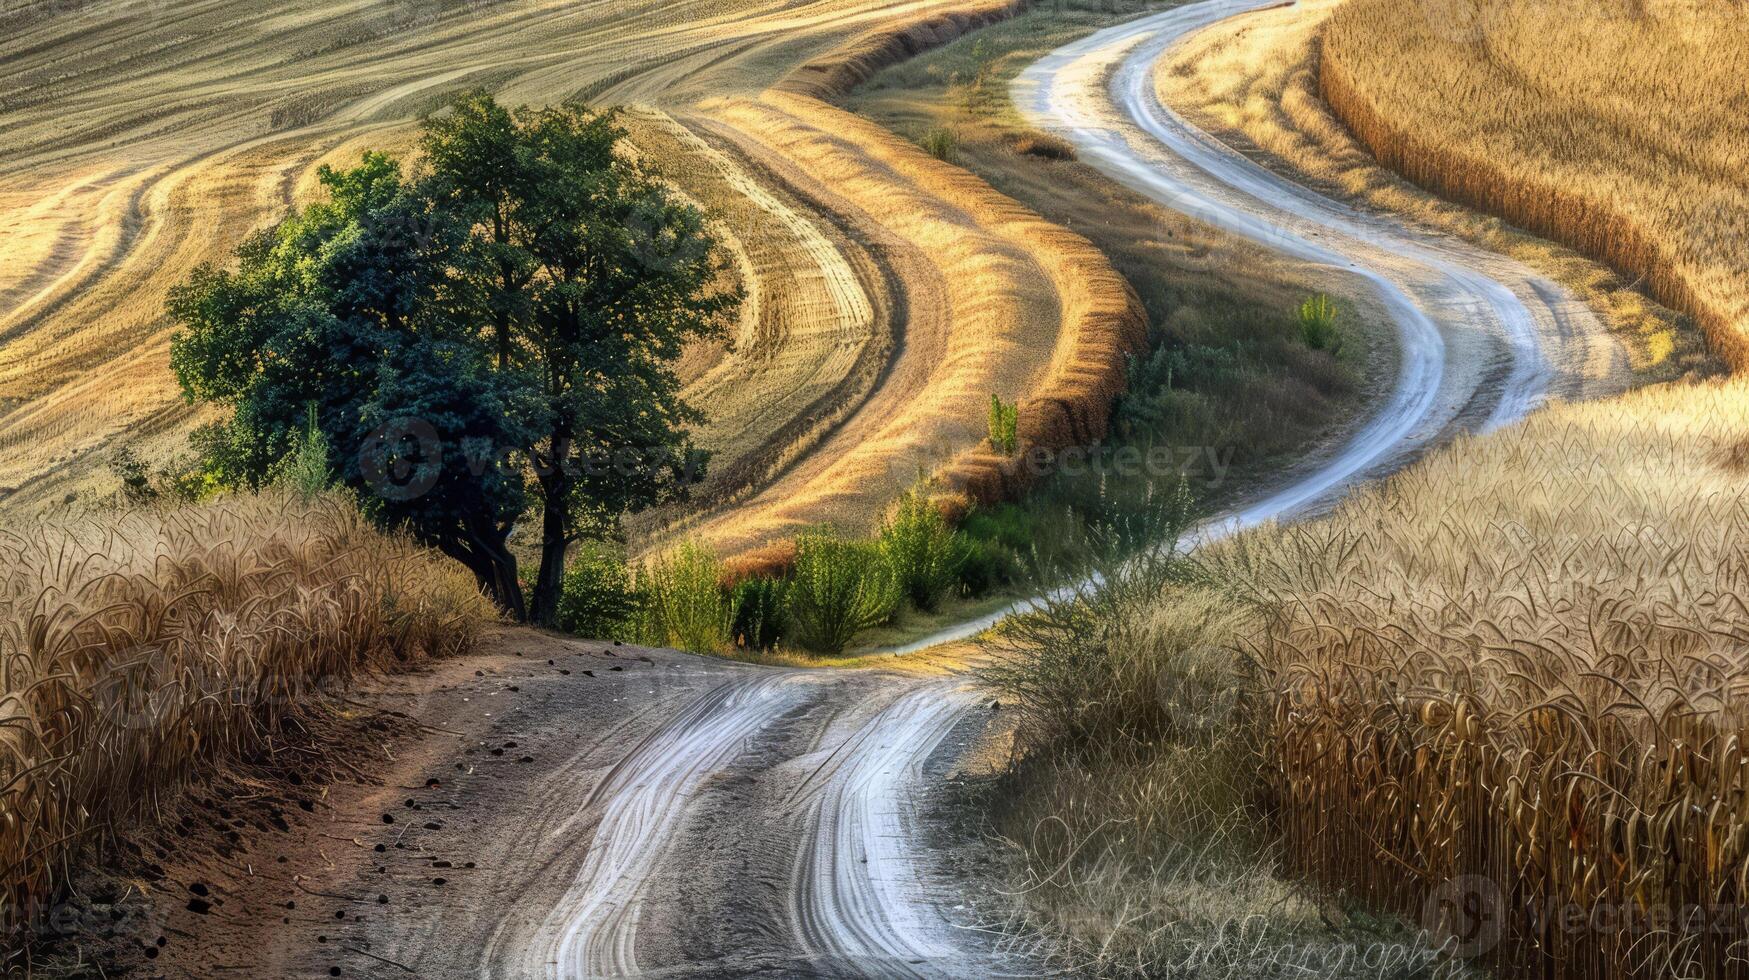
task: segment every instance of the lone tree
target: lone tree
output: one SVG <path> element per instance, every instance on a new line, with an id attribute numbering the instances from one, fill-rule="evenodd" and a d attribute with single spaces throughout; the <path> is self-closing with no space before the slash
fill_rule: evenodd
<path id="1" fill-rule="evenodd" d="M 232 417 L 205 440 L 211 465 L 230 483 L 258 485 L 306 425 L 311 405 L 336 469 L 375 519 L 410 531 L 472 569 L 482 588 L 513 616 L 555 622 L 567 546 L 612 528 L 623 515 L 684 495 L 705 464 L 686 434 L 703 416 L 683 401 L 673 364 L 689 340 L 722 333 L 741 299 L 723 277 L 723 258 L 701 215 L 618 149 L 626 134 L 614 113 L 579 106 L 506 110 L 484 92 L 472 92 L 426 122 L 421 167 L 409 178 L 392 158 L 370 152 L 354 170 L 319 172 L 329 197 L 243 243 L 235 270 L 201 269 L 171 293 L 170 312 L 183 327 L 173 342 L 172 363 L 188 399 L 228 404 Z M 532 602 L 525 601 L 508 539 L 513 527 L 532 508 L 540 512 L 541 556 Z"/>

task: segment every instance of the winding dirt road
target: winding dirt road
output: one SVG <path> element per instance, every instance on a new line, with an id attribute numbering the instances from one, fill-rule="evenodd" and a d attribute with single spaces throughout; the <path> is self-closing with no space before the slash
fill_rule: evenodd
<path id="1" fill-rule="evenodd" d="M 1210 0 L 1102 32 L 1056 52 L 1027 71 L 1016 84 L 1016 101 L 1035 124 L 1058 132 L 1114 178 L 1168 205 L 1299 259 L 1319 262 L 1377 295 L 1396 316 L 1402 360 L 1395 386 L 1369 422 L 1337 453 L 1309 465 L 1284 486 L 1204 526 L 1204 539 L 1325 506 L 1356 480 L 1385 474 L 1458 432 L 1509 425 L 1552 397 L 1589 399 L 1620 390 L 1626 360 L 1591 312 L 1555 285 L 1508 259 L 1333 202 L 1268 173 L 1184 122 L 1154 96 L 1153 68 L 1171 44 L 1200 28 L 1269 4 L 1270 0 Z M 766 771 L 818 759 L 773 811 L 747 810 L 744 840 L 758 840 L 755 824 L 782 820 L 793 865 L 787 881 L 788 916 L 797 960 L 833 974 L 846 970 L 883 975 L 985 972 L 990 963 L 930 898 L 929 875 L 914 855 L 923 771 L 979 702 L 960 678 L 766 671 L 715 687 L 636 749 L 593 794 L 604 813 L 590 862 L 531 949 L 557 949 L 555 975 L 624 974 L 649 966 L 637 958 L 638 910 L 664 903 L 654 866 L 684 867 L 690 858 L 680 824 L 700 818 L 698 785 L 760 740 L 791 738 L 771 723 L 817 704 L 840 704 L 824 731 L 804 742 L 808 753 Z M 942 632 L 906 649 L 911 652 L 967 636 L 990 623 L 984 620 Z"/>
<path id="2" fill-rule="evenodd" d="M 951 661 L 939 656 L 894 658 L 892 670 L 761 669 L 656 651 L 615 657 L 626 699 L 595 724 L 602 732 L 517 792 L 460 782 L 446 803 L 471 816 L 458 824 L 485 856 L 462 888 L 488 907 L 453 898 L 442 914 L 392 915 L 354 926 L 347 950 L 434 976 L 584 976 L 702 972 L 799 975 L 988 975 L 1004 968 L 980 943 L 950 879 L 923 845 L 927 796 L 985 736 L 993 714 Z M 1456 433 L 1508 425 L 1552 397 L 1590 398 L 1619 390 L 1626 361 L 1592 314 L 1554 284 L 1501 257 L 1322 198 L 1264 171 L 1187 124 L 1155 96 L 1153 69 L 1170 45 L 1192 32 L 1275 0 L 1208 0 L 1100 32 L 1042 59 L 1017 81 L 1016 102 L 1036 126 L 1058 132 L 1111 177 L 1167 205 L 1297 258 L 1325 264 L 1343 287 L 1372 290 L 1395 315 L 1402 358 L 1395 384 L 1374 415 L 1345 446 L 1294 474 L 1281 487 L 1204 526 L 1204 538 L 1325 507 L 1356 480 L 1383 475 Z M 491 737 L 541 738 L 578 728 L 577 678 L 524 668 L 534 661 L 614 656 L 573 641 L 541 637 L 548 648 L 503 655 L 486 684 L 518 680 L 534 706 L 491 722 Z M 487 738 L 457 719 L 461 688 L 424 705 L 476 745 Z M 366 894 L 387 870 L 386 862 L 335 886 L 337 895 Z M 905 652 L 966 637 L 990 624 L 988 618 L 934 635 Z M 415 785 L 441 755 L 408 762 L 404 783 Z M 449 845 L 433 834 L 416 859 L 427 862 Z M 368 831 L 353 839 L 371 866 Z M 305 951 L 302 964 L 329 962 Z"/>

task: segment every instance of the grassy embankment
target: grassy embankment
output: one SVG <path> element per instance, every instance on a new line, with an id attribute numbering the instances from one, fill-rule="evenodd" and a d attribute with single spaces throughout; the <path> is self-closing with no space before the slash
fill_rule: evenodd
<path id="1" fill-rule="evenodd" d="M 359 672 L 465 651 L 490 613 L 468 574 L 449 562 L 371 528 L 348 501 L 321 498 L 308 502 L 275 494 L 178 507 L 93 513 L 84 519 L 0 526 L 0 794 L 0 944 L 21 955 L 31 934 L 49 935 L 57 926 L 54 902 L 88 860 L 138 838 L 140 822 L 155 819 L 185 784 L 233 761 L 250 757 L 340 708 L 330 695 Z"/>

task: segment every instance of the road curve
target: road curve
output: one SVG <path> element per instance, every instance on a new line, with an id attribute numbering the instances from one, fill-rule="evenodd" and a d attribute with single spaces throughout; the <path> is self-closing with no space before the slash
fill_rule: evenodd
<path id="1" fill-rule="evenodd" d="M 1058 50 L 1027 69 L 1013 84 L 1013 100 L 1028 121 L 1072 141 L 1083 160 L 1159 203 L 1298 260 L 1328 266 L 1333 276 L 1368 289 L 1391 313 L 1398 330 L 1401 358 L 1397 380 L 1386 400 L 1347 445 L 1285 486 L 1220 518 L 1210 533 L 1223 533 L 1295 516 L 1329 502 L 1356 479 L 1390 472 L 1418 452 L 1461 430 L 1486 431 L 1518 420 L 1550 398 L 1582 399 L 1620 391 L 1626 372 L 1626 356 L 1590 310 L 1564 289 L 1515 261 L 1390 216 L 1359 211 L 1268 171 L 1195 127 L 1160 102 L 1154 86 L 1154 68 L 1172 45 L 1212 23 L 1280 3 L 1276 0 L 1204 0 L 1102 31 Z"/>
<path id="2" fill-rule="evenodd" d="M 636 746 L 602 780 L 581 810 L 599 819 L 587 857 L 538 932 L 513 941 L 552 977 L 696 971 L 902 976 L 989 974 L 995 965 L 952 928 L 918 854 L 920 796 L 927 788 L 926 763 L 949 756 L 956 727 L 974 721 L 975 693 L 961 678 L 883 672 L 734 669 Z M 1275 0 L 1209 0 L 1100 32 L 1044 58 L 1016 81 L 1014 99 L 1031 122 L 1073 141 L 1082 159 L 1155 200 L 1299 260 L 1323 265 L 1346 286 L 1369 290 L 1395 318 L 1402 358 L 1395 382 L 1379 407 L 1346 445 L 1296 472 L 1284 485 L 1204 525 L 1202 539 L 1324 508 L 1357 480 L 1382 475 L 1457 432 L 1494 428 L 1520 418 L 1550 397 L 1591 398 L 1620 388 L 1626 362 L 1592 314 L 1563 290 L 1510 260 L 1325 199 L 1257 167 L 1177 117 L 1154 96 L 1153 67 L 1175 40 L 1224 18 L 1268 5 Z M 777 899 L 779 912 L 717 946 L 666 936 L 664 914 L 730 920 L 769 909 L 770 899 L 734 906 L 736 890 Z M 696 880 L 726 849 L 736 855 L 726 878 L 702 898 Z M 991 624 L 990 617 L 939 633 L 907 650 L 962 638 Z"/>
<path id="3" fill-rule="evenodd" d="M 1359 431 L 1334 453 L 1311 462 L 1280 486 L 1206 522 L 1192 537 L 1203 542 L 1272 521 L 1307 516 L 1332 506 L 1356 481 L 1388 475 L 1434 445 L 1465 431 L 1488 431 L 1519 420 L 1551 398 L 1582 400 L 1617 394 L 1627 386 L 1627 355 L 1590 309 L 1563 287 L 1516 261 L 1387 214 L 1358 210 L 1267 170 L 1196 127 L 1158 99 L 1154 70 L 1173 46 L 1201 29 L 1253 11 L 1281 5 L 1279 0 L 1204 0 L 1106 29 L 1058 49 L 1029 67 L 1012 83 L 1012 100 L 1024 119 L 1073 143 L 1079 159 L 1156 202 L 1296 260 L 1326 267 L 1333 281 L 1371 293 L 1393 317 L 1401 358 L 1392 389 Z M 1028 599 L 899 648 L 904 653 L 970 637 L 1040 600 Z"/>

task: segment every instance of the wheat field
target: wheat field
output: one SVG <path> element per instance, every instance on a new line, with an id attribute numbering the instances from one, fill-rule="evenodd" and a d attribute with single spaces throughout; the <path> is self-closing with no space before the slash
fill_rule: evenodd
<path id="1" fill-rule="evenodd" d="M 417 118 L 457 90 L 483 84 L 509 103 L 581 98 L 635 107 L 633 141 L 688 195 L 712 208 L 750 297 L 732 346 L 699 347 L 685 359 L 688 393 L 714 417 L 697 440 L 717 453 L 703 506 L 634 528 L 653 542 L 676 520 L 727 552 L 763 544 L 802 524 L 829 522 L 863 528 L 925 468 L 957 472 L 979 445 L 988 394 L 1044 406 L 1069 398 L 1079 425 L 1102 426 L 1104 409 L 1085 395 L 1113 390 L 1139 314 L 1097 253 L 1078 239 L 1055 237 L 1035 249 L 1023 214 L 974 180 L 944 175 L 822 99 L 856 78 L 856 66 L 905 53 L 1012 9 L 1007 5 L 829 0 L 807 3 L 580 5 L 529 0 L 326 4 L 306 0 L 266 11 L 232 0 L 169 6 L 147 0 L 102 0 L 93 4 L 8 6 L 0 18 L 0 322 L 0 506 L 33 512 L 106 487 L 105 459 L 122 444 L 159 458 L 176 450 L 195 413 L 178 399 L 168 368 L 164 293 L 199 263 L 222 261 L 236 242 L 311 194 L 317 165 L 352 161 L 366 147 L 410 152 Z M 1038 433 L 1062 428 L 1040 409 Z"/>
<path id="2" fill-rule="evenodd" d="M 1749 976 L 1749 520 L 1749 380 L 1651 386 L 1610 402 L 1556 405 L 1511 428 L 1457 442 L 1311 522 L 1260 529 L 1199 550 L 1186 568 L 1116 565 L 1085 595 L 1004 627 L 990 678 L 1017 709 L 1024 758 L 995 825 L 1018 856 L 1032 925 L 1051 937 L 1065 968 L 1108 975 L 1303 976 L 1307 955 L 1329 976 L 1462 976 L 1473 965 L 1507 976 L 1660 978 Z M 1367 948 L 1421 965 L 1382 974 Z"/>
<path id="3" fill-rule="evenodd" d="M 1637 376 L 1651 382 L 1716 368 L 1701 339 L 1680 314 L 1649 297 L 1630 274 L 1620 274 L 1567 246 L 1530 234 L 1503 219 L 1441 198 L 1384 167 L 1325 102 L 1319 88 L 1320 42 L 1327 21 L 1347 0 L 1302 0 L 1296 4 L 1267 8 L 1218 24 L 1194 35 L 1165 54 L 1156 69 L 1156 88 L 1164 101 L 1221 139 L 1244 150 L 1261 163 L 1332 196 L 1402 216 L 1514 258 L 1573 291 L 1603 318 L 1622 342 Z"/>
<path id="4" fill-rule="evenodd" d="M 1749 383 L 1733 382 L 1649 388 L 1614 402 L 1553 408 L 1506 432 L 1465 441 L 1342 505 L 1331 519 L 1240 540 L 1214 560 L 1255 588 L 1267 613 L 1237 647 L 1262 670 L 1273 699 L 1266 739 L 1289 868 L 1431 926 L 1429 895 L 1463 880 L 1497 918 L 1497 945 L 1467 950 L 1498 966 L 1552 976 L 1722 976 L 1749 973 L 1742 909 L 1749 900 L 1749 654 L 1749 497 Z M 1697 924 L 1683 919 L 1695 907 L 1712 916 Z"/>
<path id="5" fill-rule="evenodd" d="M 1504 217 L 1539 235 L 1570 245 L 1643 282 L 1662 302 L 1696 318 L 1717 354 L 1736 370 L 1749 366 L 1749 170 L 1749 119 L 1744 113 L 1742 80 L 1749 71 L 1749 41 L 1740 4 L 1710 0 L 1478 0 L 1459 5 L 1428 4 L 1413 0 L 1352 0 L 1335 10 L 1321 36 L 1318 83 L 1325 101 L 1382 163 L 1441 195 Z"/>
<path id="6" fill-rule="evenodd" d="M 467 573 L 443 558 L 371 529 L 348 499 L 300 501 L 271 494 L 178 510 L 99 513 L 50 525 L 12 520 L 0 526 L 0 830 L 0 937 L 42 924 L 50 904 L 70 880 L 71 855 L 106 846 L 209 768 L 264 747 L 291 721 L 328 704 L 321 697 L 363 670 L 469 650 L 480 625 L 494 616 Z"/>

